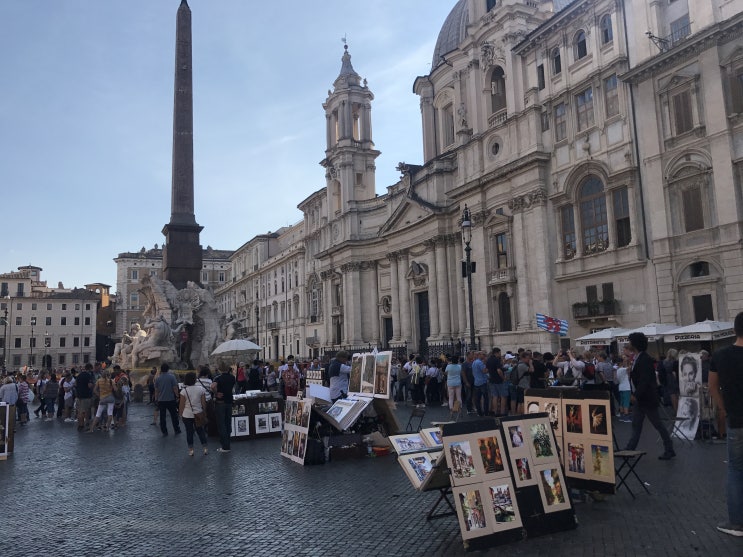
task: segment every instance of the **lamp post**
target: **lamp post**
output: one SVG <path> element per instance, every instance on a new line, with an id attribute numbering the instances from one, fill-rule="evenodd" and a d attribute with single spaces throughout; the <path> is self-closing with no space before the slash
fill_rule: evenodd
<path id="1" fill-rule="evenodd" d="M 36 325 L 36 317 L 31 317 L 30 323 L 31 327 L 30 355 L 29 364 L 33 369 L 34 365 L 33 358 L 33 350 L 35 342 L 34 329 Z"/>
<path id="2" fill-rule="evenodd" d="M 466 273 L 468 292 L 469 329 L 469 350 L 472 350 L 475 345 L 475 336 L 473 306 L 472 281 L 471 248 L 470 245 L 472 237 L 472 225 L 470 212 L 466 204 L 465 205 L 462 216 L 461 225 L 463 240 L 465 244 L 466 268 Z"/>
<path id="3" fill-rule="evenodd" d="M 47 354 L 48 348 L 50 344 L 49 334 L 48 331 L 45 331 L 44 338 L 44 358 L 42 364 L 42 369 L 46 369 L 51 366 L 47 366 Z"/>
<path id="4" fill-rule="evenodd" d="M 260 341 L 259 317 L 259 307 L 256 303 L 255 311 L 256 321 L 256 338 L 257 344 L 262 345 Z M 262 349 L 261 351 L 261 356 L 262 354 Z"/>

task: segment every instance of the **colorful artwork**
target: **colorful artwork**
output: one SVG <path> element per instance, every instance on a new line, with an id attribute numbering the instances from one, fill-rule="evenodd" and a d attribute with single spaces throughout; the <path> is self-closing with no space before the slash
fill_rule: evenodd
<path id="1" fill-rule="evenodd" d="M 491 436 L 486 438 L 478 438 L 477 442 L 480 454 L 485 471 L 486 474 L 504 471 L 503 459 L 500 447 L 496 438 Z"/>
<path id="2" fill-rule="evenodd" d="M 459 493 L 458 501 L 463 517 L 464 525 L 467 532 L 475 530 L 481 530 L 487 527 L 482 501 L 479 490 L 476 489 Z"/>
<path id="3" fill-rule="evenodd" d="M 553 430 L 557 435 L 560 430 L 559 418 L 560 414 L 560 405 L 559 401 L 557 402 L 547 401 L 549 402 L 544 402 L 544 410 L 548 415 L 549 421 Z"/>
<path id="4" fill-rule="evenodd" d="M 566 404 L 566 432 L 570 433 L 583 434 L 583 413 L 581 404 Z"/>
<path id="5" fill-rule="evenodd" d="M 420 483 L 421 481 L 422 483 L 425 478 L 432 469 L 432 460 L 426 455 L 410 455 L 407 459 L 408 464 Z"/>
<path id="6" fill-rule="evenodd" d="M 614 477 L 614 472 L 611 460 L 609 446 L 603 445 L 591 444 L 592 468 L 594 475 L 612 478 Z"/>
<path id="7" fill-rule="evenodd" d="M 567 446 L 568 466 L 568 471 L 579 474 L 585 474 L 585 454 L 584 445 L 581 443 L 571 443 L 569 442 Z"/>
<path id="8" fill-rule="evenodd" d="M 590 420 L 589 430 L 592 435 L 607 435 L 608 433 L 607 406 L 602 404 L 595 405 L 590 403 L 588 409 Z"/>
<path id="9" fill-rule="evenodd" d="M 453 477 L 457 479 L 471 478 L 477 475 L 474 465 L 470 443 L 469 441 L 452 442 L 449 447 L 450 465 Z"/>
<path id="10" fill-rule="evenodd" d="M 362 354 L 361 381 L 361 388 L 359 392 L 367 394 L 374 394 L 375 368 L 375 358 L 374 354 Z"/>
<path id="11" fill-rule="evenodd" d="M 566 503 L 565 495 L 559 469 L 551 467 L 540 471 L 540 485 L 547 507 L 550 507 Z M 545 508 L 546 512 L 549 509 Z"/>
<path id="12" fill-rule="evenodd" d="M 508 433 L 512 448 L 519 448 L 523 447 L 524 443 L 523 433 L 522 426 L 520 425 L 508 426 Z"/>
<path id="13" fill-rule="evenodd" d="M 388 398 L 389 396 L 390 381 L 389 380 L 391 368 L 391 352 L 381 352 L 376 355 L 375 361 L 374 392 L 375 395 L 381 395 L 382 398 Z"/>
<path id="14" fill-rule="evenodd" d="M 517 476 L 518 480 L 522 482 L 528 481 L 532 479 L 532 476 L 529 464 L 529 459 L 525 457 L 515 459 Z"/>
<path id="15" fill-rule="evenodd" d="M 489 491 L 492 505 L 495 516 L 496 523 L 512 522 L 516 520 L 516 516 L 510 484 L 502 484 L 489 487 Z"/>
<path id="16" fill-rule="evenodd" d="M 349 379 L 349 392 L 357 393 L 361 391 L 361 375 L 363 362 L 361 354 L 353 354 L 351 362 L 351 369 Z"/>
<path id="17" fill-rule="evenodd" d="M 545 458 L 550 458 L 555 456 L 555 452 L 552 445 L 550 433 L 542 422 L 530 425 L 530 430 L 534 451 L 534 455 L 536 459 Z"/>

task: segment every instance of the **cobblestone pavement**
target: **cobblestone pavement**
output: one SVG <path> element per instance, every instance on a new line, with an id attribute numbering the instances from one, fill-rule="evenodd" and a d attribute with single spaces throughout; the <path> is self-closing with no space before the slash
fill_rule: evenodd
<path id="1" fill-rule="evenodd" d="M 73 424 L 35 419 L 17 432 L 15 454 L 0 464 L 0 497 L 3 513 L 0 530 L 1 556 L 27 555 L 38 551 L 60 555 L 144 555 L 367 556 L 465 555 L 455 517 L 424 520 L 438 493 L 416 493 L 394 457 L 367 458 L 304 468 L 280 456 L 278 437 L 233 442 L 231 454 L 216 454 L 216 443 L 210 439 L 211 454 L 187 457 L 185 435 L 162 437 L 157 427 L 151 426 L 151 406 L 133 404 L 128 427 L 114 432 L 78 433 Z M 724 445 L 695 442 L 693 447 L 677 447 L 678 458 L 668 463 L 655 459 L 662 450 L 654 430 L 647 423 L 640 448 L 650 452 L 638 467 L 653 495 L 640 492 L 634 501 L 625 490 L 603 501 L 575 505 L 579 526 L 575 530 L 513 543 L 476 554 L 541 555 L 724 556 L 743 555 L 743 540 L 718 533 L 714 525 L 725 517 L 724 485 L 726 469 Z M 447 418 L 446 409 L 429 408 L 424 423 Z M 629 437 L 629 424 L 615 423 L 620 444 Z M 397 412 L 404 426 L 411 410 L 403 405 Z"/>

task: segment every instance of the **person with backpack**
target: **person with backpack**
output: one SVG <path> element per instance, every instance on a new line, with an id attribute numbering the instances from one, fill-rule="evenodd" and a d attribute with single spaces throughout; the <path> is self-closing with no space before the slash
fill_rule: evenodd
<path id="1" fill-rule="evenodd" d="M 44 402 L 44 411 L 41 413 L 46 413 L 46 417 L 45 421 L 52 421 L 54 417 L 55 406 L 55 402 L 59 394 L 59 384 L 56 377 L 56 374 L 52 373 L 48 381 L 46 382 L 41 390 L 40 395 Z"/>
<path id="2" fill-rule="evenodd" d="M 262 390 L 261 366 L 261 362 L 259 359 L 255 359 L 247 374 L 247 390 Z"/>
<path id="3" fill-rule="evenodd" d="M 496 417 L 508 415 L 508 385 L 505 379 L 505 375 L 501 358 L 501 349 L 496 347 L 492 349 L 491 353 L 485 363 L 488 375 L 488 385 L 490 397 L 490 407 L 491 411 Z"/>

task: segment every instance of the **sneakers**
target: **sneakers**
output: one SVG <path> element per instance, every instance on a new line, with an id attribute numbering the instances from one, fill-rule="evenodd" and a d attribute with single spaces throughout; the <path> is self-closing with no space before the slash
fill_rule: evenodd
<path id="1" fill-rule="evenodd" d="M 194 450 L 193 448 L 189 448 L 188 451 L 188 455 L 190 456 L 194 456 Z"/>
<path id="2" fill-rule="evenodd" d="M 670 460 L 676 456 L 676 453 L 673 451 L 667 451 L 658 457 L 659 460 Z"/>
<path id="3" fill-rule="evenodd" d="M 717 525 L 717 530 L 724 533 L 737 537 L 743 537 L 743 525 L 735 525 L 728 523 L 722 523 Z"/>
<path id="4" fill-rule="evenodd" d="M 230 451 L 230 449 L 224 449 L 220 447 L 220 448 L 217 449 L 218 454 L 219 453 L 229 453 Z"/>
<path id="5" fill-rule="evenodd" d="M 203 448 L 203 453 L 204 455 L 208 455 L 208 448 L 206 447 Z"/>
<path id="6" fill-rule="evenodd" d="M 74 423 L 78 420 L 76 420 L 72 418 L 67 418 L 63 421 L 66 423 Z"/>

